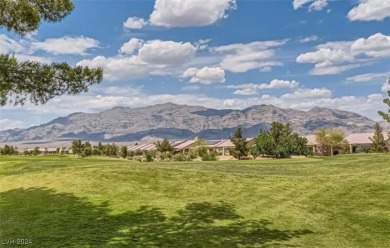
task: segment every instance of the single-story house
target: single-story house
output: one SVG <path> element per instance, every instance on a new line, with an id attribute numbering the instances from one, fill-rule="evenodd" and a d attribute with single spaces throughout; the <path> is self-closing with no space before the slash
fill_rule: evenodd
<path id="1" fill-rule="evenodd" d="M 369 147 L 372 143 L 371 138 L 376 134 L 372 133 L 357 133 L 355 134 L 351 134 L 346 137 L 347 142 L 348 141 L 350 149 L 350 153 L 352 153 L 356 152 L 358 148 Z M 383 132 L 384 139 L 387 140 L 389 139 L 388 134 L 387 132 Z"/>
<path id="2" fill-rule="evenodd" d="M 226 140 L 222 140 L 213 145 L 210 146 L 211 149 L 218 152 L 221 155 L 226 156 L 230 156 L 229 149 L 236 147 L 235 146 L 229 139 Z M 245 140 L 249 143 L 247 144 L 251 146 L 255 145 L 255 138 L 248 138 Z"/>

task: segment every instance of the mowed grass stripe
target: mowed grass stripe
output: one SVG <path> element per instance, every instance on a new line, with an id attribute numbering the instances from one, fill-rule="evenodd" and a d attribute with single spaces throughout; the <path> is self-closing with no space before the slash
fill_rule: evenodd
<path id="1" fill-rule="evenodd" d="M 329 158 L 241 161 L 197 162 L 187 163 L 141 163 L 124 160 L 101 158 L 80 159 L 71 157 L 44 156 L 34 157 L 0 157 L 1 213 L 1 238 L 21 233 L 34 238 L 39 247 L 273 247 L 389 247 L 390 213 L 390 155 L 370 154 L 365 155 L 346 155 Z"/>

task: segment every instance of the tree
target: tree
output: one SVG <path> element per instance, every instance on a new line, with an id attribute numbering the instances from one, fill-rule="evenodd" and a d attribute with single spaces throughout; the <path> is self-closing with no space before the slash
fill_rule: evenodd
<path id="1" fill-rule="evenodd" d="M 260 130 L 259 134 L 256 138 L 256 148 L 259 155 L 270 155 L 274 153 L 273 151 L 275 146 L 275 144 L 273 140 L 271 134 L 270 136 L 269 132 L 262 130 Z"/>
<path id="2" fill-rule="evenodd" d="M 389 113 L 386 113 L 382 111 L 378 111 L 378 114 L 385 120 L 390 123 L 390 87 L 389 85 L 389 90 L 387 91 L 388 95 L 389 96 L 382 101 L 388 106 L 388 110 L 387 112 Z M 387 80 L 387 82 L 390 86 L 390 76 Z"/>
<path id="3" fill-rule="evenodd" d="M 256 148 L 259 154 L 272 156 L 274 158 L 287 158 L 293 155 L 307 155 L 307 148 L 306 150 L 307 139 L 303 137 L 300 137 L 297 133 L 293 133 L 291 128 L 289 124 L 285 124 L 277 122 L 272 122 L 271 126 L 269 131 L 260 130 L 259 134 L 256 139 Z"/>
<path id="4" fill-rule="evenodd" d="M 344 135 L 342 131 L 338 129 L 330 128 L 329 130 L 328 143 L 329 147 L 330 145 L 330 153 L 332 157 L 334 153 L 332 149 L 336 146 L 344 147 L 347 143 L 348 142 L 344 139 Z"/>
<path id="5" fill-rule="evenodd" d="M 39 147 L 35 147 L 32 152 L 33 155 L 36 156 L 40 154 L 40 152 Z"/>
<path id="6" fill-rule="evenodd" d="M 120 154 L 119 154 L 122 158 L 126 158 L 128 154 L 128 150 L 127 146 L 121 146 L 120 150 Z"/>
<path id="7" fill-rule="evenodd" d="M 247 156 L 248 154 L 249 149 L 248 148 L 248 143 L 245 138 L 242 137 L 242 130 L 240 127 L 234 132 L 233 136 L 229 137 L 230 141 L 236 146 L 234 148 L 230 150 L 231 155 L 239 160 L 243 159 L 242 158 Z"/>
<path id="8" fill-rule="evenodd" d="M 385 138 L 384 140 L 383 130 L 379 123 L 377 123 L 374 125 L 375 133 L 374 131 L 374 136 L 369 138 L 372 142 L 371 147 L 371 151 L 373 152 L 380 153 L 387 152 L 388 150 L 387 148 Z"/>
<path id="9" fill-rule="evenodd" d="M 81 141 L 82 140 L 73 140 L 71 144 L 71 148 L 74 155 L 81 155 L 83 151 L 83 145 Z"/>
<path id="10" fill-rule="evenodd" d="M 14 56 L 1 54 L 0 59 L 0 107 L 9 104 L 22 105 L 28 100 L 35 104 L 43 104 L 56 96 L 67 94 L 76 94 L 88 91 L 89 86 L 101 82 L 103 78 L 103 72 L 101 68 L 92 69 L 80 66 L 72 67 L 65 63 L 60 63 L 44 64 L 37 62 L 30 61 L 22 62 L 17 61 Z M 37 30 L 41 21 L 55 22 L 59 22 L 73 10 L 74 6 L 71 0 L 0 0 L 0 28 L 3 27 L 22 36 Z"/>
<path id="11" fill-rule="evenodd" d="M 158 140 L 155 144 L 157 151 L 159 151 L 161 153 L 167 154 L 167 152 L 172 152 L 173 150 L 173 148 L 167 139 L 165 139 L 161 142 L 159 141 Z"/>
<path id="12" fill-rule="evenodd" d="M 323 155 L 330 154 L 332 157 L 334 153 L 334 147 L 344 147 L 348 144 L 346 140 L 344 138 L 344 134 L 342 130 L 334 128 L 320 128 L 315 132 L 316 140 L 317 144 L 318 143 L 320 155 L 321 154 Z"/>

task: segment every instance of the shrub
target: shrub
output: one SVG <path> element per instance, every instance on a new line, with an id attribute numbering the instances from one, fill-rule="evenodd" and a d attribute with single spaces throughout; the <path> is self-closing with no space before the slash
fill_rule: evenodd
<path id="1" fill-rule="evenodd" d="M 145 151 L 145 161 L 148 162 L 153 162 L 154 160 L 153 154 L 149 151 Z"/>
<path id="2" fill-rule="evenodd" d="M 204 161 L 217 161 L 218 159 L 218 153 L 214 151 L 212 152 L 203 154 L 203 156 L 201 156 L 203 162 Z"/>
<path id="3" fill-rule="evenodd" d="M 175 154 L 173 157 L 173 161 L 190 161 L 189 156 L 188 158 L 185 154 L 181 153 L 177 153 L 179 154 Z"/>

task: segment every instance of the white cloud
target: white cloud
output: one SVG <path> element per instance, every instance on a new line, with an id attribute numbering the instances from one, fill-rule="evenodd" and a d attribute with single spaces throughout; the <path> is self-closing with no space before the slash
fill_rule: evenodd
<path id="1" fill-rule="evenodd" d="M 28 124 L 28 123 L 22 121 L 7 119 L 2 118 L 1 120 L 0 118 L 0 131 L 3 130 L 13 129 L 18 128 L 23 128 L 29 125 Z"/>
<path id="2" fill-rule="evenodd" d="M 154 9 L 150 16 L 150 23 L 157 26 L 174 27 L 204 26 L 212 24 L 223 18 L 227 17 L 226 11 L 237 8 L 235 0 L 215 0 L 211 1 L 207 0 L 156 0 L 155 2 Z"/>
<path id="3" fill-rule="evenodd" d="M 302 99 L 308 99 L 312 98 L 317 99 L 326 98 L 330 98 L 332 95 L 331 91 L 329 89 L 323 88 L 318 88 L 310 89 L 300 88 L 302 89 L 297 89 L 295 92 L 282 95 L 281 98 L 282 99 L 290 99 L 300 101 L 302 101 Z"/>
<path id="4" fill-rule="evenodd" d="M 328 4 L 328 1 L 330 0 L 293 0 L 293 7 L 295 10 L 304 6 L 310 3 L 309 7 L 309 11 L 319 11 L 325 8 Z"/>
<path id="5" fill-rule="evenodd" d="M 87 55 L 86 51 L 89 49 L 98 47 L 98 41 L 94 39 L 82 36 L 78 37 L 74 37 L 67 36 L 59 38 L 49 38 L 44 41 L 40 42 L 31 42 L 31 50 L 42 50 L 55 55 L 64 54 Z"/>
<path id="6" fill-rule="evenodd" d="M 123 24 L 124 28 L 131 29 L 140 29 L 147 25 L 148 25 L 148 21 L 144 20 L 143 18 L 133 17 L 129 17 Z"/>
<path id="7" fill-rule="evenodd" d="M 268 84 L 264 83 L 260 84 L 248 83 L 250 84 L 231 85 L 227 86 L 227 88 L 236 89 L 236 91 L 232 94 L 241 95 L 254 95 L 258 94 L 260 90 L 271 89 L 275 89 L 288 88 L 293 89 L 299 87 L 299 82 L 298 82 L 294 80 L 290 81 L 286 80 L 282 80 L 274 79 Z"/>
<path id="8" fill-rule="evenodd" d="M 347 78 L 348 81 L 359 82 L 364 82 L 376 80 L 379 78 L 386 78 L 390 76 L 390 72 L 386 73 L 370 73 L 357 75 L 350 77 Z"/>
<path id="9" fill-rule="evenodd" d="M 371 59 L 390 56 L 390 36 L 388 36 L 378 33 L 366 38 L 361 38 L 354 41 L 343 41 L 329 42 L 316 46 L 317 51 L 301 54 L 295 59 L 299 63 L 310 63 L 315 64 L 314 68 L 310 73 L 314 75 L 335 74 L 354 68 L 361 66 L 367 59 Z"/>
<path id="10" fill-rule="evenodd" d="M 143 41 L 143 40 L 135 38 L 131 38 L 128 42 L 124 43 L 119 50 L 120 53 L 129 54 L 134 54 L 135 52 L 136 51 L 142 47 L 144 42 Z"/>
<path id="11" fill-rule="evenodd" d="M 348 12 L 348 18 L 352 21 L 370 21 L 374 20 L 379 21 L 385 19 L 385 18 L 390 17 L 390 1 L 386 0 L 363 0 L 361 1 L 360 1 L 359 5 L 355 7 Z"/>
<path id="12" fill-rule="evenodd" d="M 221 83 L 225 82 L 225 74 L 224 70 L 219 67 L 207 67 L 207 66 L 200 69 L 192 67 L 193 68 L 189 68 L 184 72 L 182 76 L 185 78 L 191 78 L 190 81 L 192 83 L 213 84 L 211 83 Z"/>
<path id="13" fill-rule="evenodd" d="M 120 52 L 127 53 L 136 52 L 137 48 L 139 52 L 135 54 L 119 55 L 112 57 L 98 56 L 90 60 L 83 60 L 78 63 L 78 65 L 97 67 L 102 67 L 104 70 L 104 75 L 107 80 L 120 80 L 144 77 L 148 75 L 167 75 L 171 74 L 171 71 L 180 68 L 185 64 L 191 61 L 195 54 L 196 49 L 190 42 L 179 42 L 155 40 L 144 42 L 140 40 L 134 40 L 132 39 L 121 47 Z"/>
<path id="14" fill-rule="evenodd" d="M 390 77 L 386 78 L 388 79 L 383 83 L 381 90 L 387 92 L 385 91 L 390 91 Z"/>
<path id="15" fill-rule="evenodd" d="M 319 38 L 318 36 L 314 35 L 306 37 L 304 37 L 299 39 L 298 41 L 301 43 L 305 43 L 317 41 Z"/>
<path id="16" fill-rule="evenodd" d="M 239 43 L 216 47 L 212 47 L 209 49 L 212 53 L 223 54 L 224 56 L 220 64 L 221 68 L 235 73 L 240 72 L 245 72 L 249 70 L 256 69 L 260 70 L 266 68 L 266 70 L 273 66 L 278 66 L 282 65 L 280 62 L 272 60 L 274 56 L 275 52 L 272 48 L 281 46 L 285 44 L 288 40 L 279 40 L 275 41 L 259 41 L 243 44 L 244 43 Z"/>
<path id="17" fill-rule="evenodd" d="M 21 44 L 17 41 L 8 37 L 7 35 L 1 34 L 0 35 L 0 54 L 18 53 L 24 50 L 26 50 L 25 49 L 22 44 Z"/>
<path id="18" fill-rule="evenodd" d="M 361 38 L 357 40 L 352 44 L 351 49 L 354 53 L 358 53 L 358 54 L 362 53 L 368 56 L 373 57 L 386 57 L 390 56 L 390 36 L 383 35 L 382 33 L 377 33 L 365 39 L 366 38 Z"/>
<path id="19" fill-rule="evenodd" d="M 182 90 L 187 91 L 195 91 L 200 89 L 199 85 L 187 85 L 183 87 Z"/>
<path id="20" fill-rule="evenodd" d="M 155 64 L 170 65 L 177 66 L 185 64 L 191 61 L 195 54 L 196 49 L 191 43 L 187 42 L 184 43 L 182 42 L 164 41 L 158 40 L 154 40 L 146 42 L 140 49 L 138 54 L 139 59 L 145 62 Z"/>
<path id="21" fill-rule="evenodd" d="M 22 62 L 27 61 L 36 61 L 36 62 L 48 64 L 52 62 L 52 60 L 48 58 L 44 57 L 30 55 L 20 54 L 15 54 L 15 56 L 17 60 Z"/>

